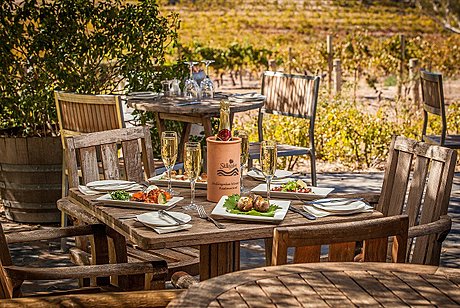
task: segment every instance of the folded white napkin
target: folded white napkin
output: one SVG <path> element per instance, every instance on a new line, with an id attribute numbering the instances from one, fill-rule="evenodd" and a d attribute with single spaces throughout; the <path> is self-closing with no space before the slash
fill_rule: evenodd
<path id="1" fill-rule="evenodd" d="M 313 206 L 309 205 L 304 205 L 303 208 L 305 211 L 313 215 L 318 218 L 329 216 L 340 215 L 348 215 L 360 213 L 371 212 L 373 211 L 373 207 L 368 205 L 366 205 L 362 208 L 354 210 L 337 212 L 331 212 L 319 209 Z"/>
<path id="2" fill-rule="evenodd" d="M 181 225 L 172 226 L 164 227 L 160 227 L 145 225 L 151 228 L 156 232 L 159 234 L 162 234 L 174 232 L 186 230 L 190 229 L 193 226 L 190 224 L 185 224 Z"/>
<path id="3" fill-rule="evenodd" d="M 103 194 L 109 192 L 107 189 L 107 191 L 101 190 L 94 190 L 88 187 L 83 185 L 79 185 L 78 188 L 81 193 L 85 195 L 94 195 Z M 136 191 L 143 190 L 143 186 L 139 185 L 133 185 L 133 186 L 128 188 L 123 190 L 130 191 Z"/>

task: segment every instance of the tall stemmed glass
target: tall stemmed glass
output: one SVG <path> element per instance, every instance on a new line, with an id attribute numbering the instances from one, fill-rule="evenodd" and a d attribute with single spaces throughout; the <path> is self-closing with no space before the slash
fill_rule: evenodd
<path id="1" fill-rule="evenodd" d="M 244 187 L 243 180 L 243 175 L 244 169 L 246 166 L 248 162 L 249 154 L 249 147 L 248 134 L 245 130 L 235 131 L 235 136 L 241 139 L 241 148 L 240 161 L 241 165 L 240 176 L 240 188 L 241 194 L 246 193 L 249 191 Z"/>
<path id="2" fill-rule="evenodd" d="M 178 149 L 178 137 L 176 132 L 172 131 L 166 131 L 162 132 L 161 139 L 161 153 L 162 159 L 168 174 L 168 191 L 172 196 L 174 193 L 171 183 L 171 172 L 174 166 L 177 159 Z"/>
<path id="3" fill-rule="evenodd" d="M 195 98 L 199 99 L 201 94 L 200 88 L 198 84 L 193 78 L 193 66 L 199 63 L 198 62 L 190 61 L 189 61 L 188 62 L 184 62 L 189 65 L 190 73 L 189 77 L 190 78 L 185 81 L 184 89 L 184 93 L 185 97 L 190 98 Z"/>
<path id="4" fill-rule="evenodd" d="M 275 173 L 277 164 L 277 147 L 275 141 L 262 141 L 260 149 L 260 156 L 262 171 L 266 179 L 267 187 L 267 196 L 268 202 L 270 199 L 270 187 L 271 181 Z"/>
<path id="5" fill-rule="evenodd" d="M 202 60 L 201 62 L 205 64 L 206 68 L 206 77 L 202 80 L 200 84 L 203 99 L 204 98 L 213 98 L 214 92 L 214 86 L 212 81 L 209 76 L 209 66 L 210 64 L 216 62 L 213 60 Z"/>
<path id="6" fill-rule="evenodd" d="M 195 197 L 195 185 L 196 181 L 200 174 L 202 165 L 201 145 L 197 142 L 186 142 L 185 147 L 184 168 L 187 173 L 190 180 L 191 190 L 191 201 L 189 205 L 182 207 L 186 210 L 196 210 Z"/>

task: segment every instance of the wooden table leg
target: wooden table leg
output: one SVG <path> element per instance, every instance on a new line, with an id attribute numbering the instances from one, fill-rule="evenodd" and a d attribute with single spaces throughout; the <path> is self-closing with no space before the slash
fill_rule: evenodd
<path id="1" fill-rule="evenodd" d="M 189 141 L 189 137 L 191 129 L 192 123 L 189 123 L 185 122 L 184 125 L 184 127 L 181 133 L 180 140 L 178 156 L 178 161 L 183 161 L 184 159 L 185 147 L 185 143 Z"/>
<path id="2" fill-rule="evenodd" d="M 211 118 L 207 117 L 206 118 L 202 118 L 202 123 L 204 130 L 205 136 L 206 138 L 213 135 L 212 133 L 212 129 Z"/>
<path id="3" fill-rule="evenodd" d="M 240 244 L 239 240 L 234 242 L 227 242 L 214 244 L 202 245 L 200 247 L 200 280 L 202 281 L 214 277 L 239 270 L 240 266 Z"/>

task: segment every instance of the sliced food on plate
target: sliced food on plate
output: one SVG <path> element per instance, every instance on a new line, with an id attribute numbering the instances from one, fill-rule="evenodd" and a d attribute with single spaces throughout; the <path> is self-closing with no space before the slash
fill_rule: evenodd
<path id="1" fill-rule="evenodd" d="M 227 198 L 223 206 L 226 208 L 227 212 L 234 214 L 239 214 L 260 216 L 264 216 L 273 217 L 276 210 L 280 208 L 280 207 L 274 204 L 269 204 L 268 200 L 259 195 L 254 195 L 245 197 L 235 194 Z"/>
<path id="2" fill-rule="evenodd" d="M 112 200 L 129 201 L 133 201 L 149 203 L 161 204 L 165 204 L 172 198 L 171 194 L 162 189 L 156 188 L 146 191 L 142 191 L 131 193 L 121 190 L 109 193 Z"/>
<path id="3" fill-rule="evenodd" d="M 287 192 L 308 193 L 312 193 L 312 188 L 308 187 L 308 186 L 303 180 L 299 179 L 298 180 L 290 181 L 287 183 L 283 184 L 279 186 L 276 186 L 271 189 L 273 191 Z"/>

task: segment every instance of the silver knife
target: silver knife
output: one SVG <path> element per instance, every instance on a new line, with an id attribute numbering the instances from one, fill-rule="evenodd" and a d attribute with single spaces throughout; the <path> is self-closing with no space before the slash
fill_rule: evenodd
<path id="1" fill-rule="evenodd" d="M 159 212 L 158 210 L 159 215 L 165 215 L 171 218 L 179 224 L 179 225 L 186 224 L 186 222 L 178 218 L 177 218 L 164 210 L 160 210 Z"/>
<path id="2" fill-rule="evenodd" d="M 310 220 L 316 220 L 316 216 L 313 215 L 306 212 L 300 210 L 290 205 L 289 207 L 289 211 L 290 209 L 291 211 L 301 215 Z"/>

